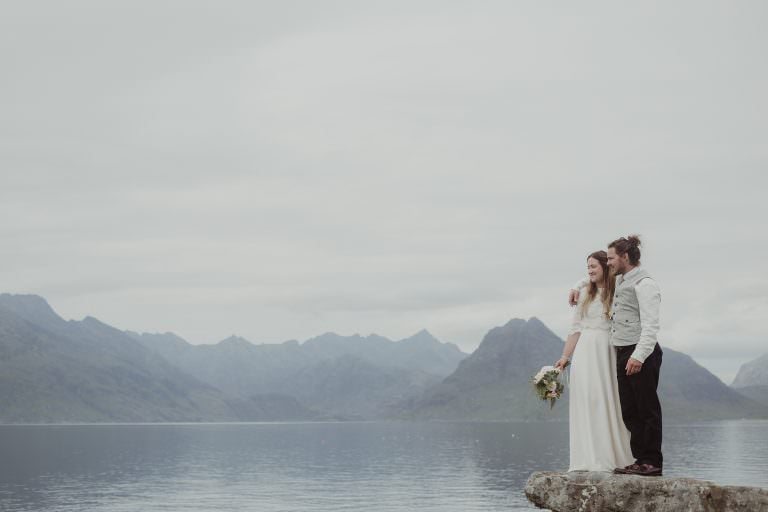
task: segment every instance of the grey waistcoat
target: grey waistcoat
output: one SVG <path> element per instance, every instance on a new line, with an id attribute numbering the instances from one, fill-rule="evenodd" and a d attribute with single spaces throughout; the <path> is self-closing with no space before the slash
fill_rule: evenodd
<path id="1" fill-rule="evenodd" d="M 624 346 L 636 344 L 640 340 L 641 328 L 639 304 L 635 287 L 642 279 L 650 278 L 650 274 L 642 268 L 638 268 L 629 279 L 625 278 L 616 286 L 611 312 L 612 325 L 611 330 L 611 343 L 616 346 Z"/>

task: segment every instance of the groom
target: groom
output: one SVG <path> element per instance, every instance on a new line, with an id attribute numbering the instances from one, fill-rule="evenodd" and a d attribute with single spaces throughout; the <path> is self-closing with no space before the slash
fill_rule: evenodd
<path id="1" fill-rule="evenodd" d="M 662 351 L 656 339 L 659 328 L 660 291 L 656 282 L 640 264 L 640 240 L 636 235 L 612 241 L 608 247 L 608 266 L 616 276 L 616 287 L 610 314 L 612 322 L 611 333 L 611 342 L 615 347 L 617 355 L 617 379 L 623 420 L 630 433 L 630 447 L 636 462 L 623 468 L 616 468 L 613 473 L 657 476 L 662 474 L 663 457 L 661 452 L 662 434 L 662 415 L 657 389 L 662 359 Z M 570 295 L 571 304 L 577 299 L 579 292 L 575 288 Z"/>

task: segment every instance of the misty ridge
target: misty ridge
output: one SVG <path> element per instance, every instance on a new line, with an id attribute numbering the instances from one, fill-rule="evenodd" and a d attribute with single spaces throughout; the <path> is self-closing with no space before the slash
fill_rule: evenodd
<path id="1" fill-rule="evenodd" d="M 79 321 L 62 319 L 40 296 L 1 294 L 0 299 L 0 423 L 272 421 L 425 420 L 512 421 L 567 420 L 567 395 L 553 410 L 535 398 L 530 388 L 530 377 L 540 366 L 554 362 L 562 352 L 564 342 L 537 318 L 511 320 L 489 330 L 473 354 L 465 354 L 454 344 L 442 342 L 425 330 L 397 342 L 376 334 L 344 336 L 330 332 L 307 340 L 257 345 L 234 335 L 214 345 L 193 345 L 173 333 L 140 333 L 118 330 L 90 316 Z M 659 391 L 667 421 L 715 420 L 733 418 L 768 418 L 768 375 L 765 356 L 744 364 L 730 387 L 687 355 L 664 347 L 664 366 Z"/>

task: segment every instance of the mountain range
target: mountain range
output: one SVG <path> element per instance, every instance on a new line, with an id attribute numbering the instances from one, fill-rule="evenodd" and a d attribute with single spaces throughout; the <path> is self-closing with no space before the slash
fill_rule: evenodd
<path id="1" fill-rule="evenodd" d="M 453 344 L 440 342 L 425 329 L 408 338 L 396 342 L 374 334 L 367 336 L 343 336 L 329 332 L 301 343 L 291 340 L 278 344 L 255 345 L 240 337 L 232 336 L 214 345 L 193 345 L 172 334 L 146 334 L 128 333 L 132 338 L 188 374 L 234 397 L 248 397 L 265 393 L 282 394 L 294 397 L 314 411 L 317 418 L 362 419 L 385 416 L 396 403 L 416 396 L 451 373 L 466 355 Z"/>
<path id="2" fill-rule="evenodd" d="M 563 400 L 551 411 L 528 390 L 531 374 L 544 364 L 553 364 L 562 353 L 563 341 L 535 317 L 527 321 L 515 318 L 503 326 L 490 329 L 475 352 L 460 363 L 456 371 L 437 385 L 432 387 L 417 401 L 410 404 L 406 417 L 429 419 L 456 419 L 469 418 L 489 420 L 535 420 L 567 418 L 567 387 Z M 687 355 L 664 347 L 662 369 L 659 385 L 659 394 L 666 421 L 690 421 L 738 418 L 768 417 L 768 407 L 730 388 Z"/>
<path id="3" fill-rule="evenodd" d="M 121 331 L 88 317 L 81 321 L 65 321 L 58 316 L 42 298 L 35 296 L 10 296 L 4 293 L 0 298 L 0 422 L 111 422 L 234 420 L 267 418 L 278 412 L 297 417 L 307 417 L 307 411 L 294 399 L 277 402 L 272 397 L 230 398 L 219 390 L 185 373 L 158 355 L 148 350 Z"/>
<path id="4" fill-rule="evenodd" d="M 397 342 L 375 334 L 343 336 L 330 332 L 302 342 L 291 340 L 277 344 L 254 344 L 235 335 L 213 345 L 192 345 L 173 333 L 152 334 L 118 330 L 91 317 L 78 321 L 61 319 L 40 296 L 1 294 L 0 299 L 0 423 L 333 420 L 381 419 L 476 420 L 563 420 L 567 418 L 567 397 L 552 410 L 534 397 L 529 384 L 531 375 L 544 365 L 553 363 L 562 351 L 563 341 L 536 318 L 515 320 L 491 329 L 473 353 L 467 356 L 451 343 L 442 343 L 425 330 Z M 768 406 L 755 396 L 725 384 L 686 355 L 665 347 L 660 392 L 666 420 L 677 421 L 756 417 L 768 417 Z"/>

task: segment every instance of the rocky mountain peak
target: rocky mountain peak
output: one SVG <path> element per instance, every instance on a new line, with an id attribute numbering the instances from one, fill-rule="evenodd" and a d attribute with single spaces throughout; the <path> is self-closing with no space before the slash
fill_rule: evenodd
<path id="1" fill-rule="evenodd" d="M 742 388 L 750 386 L 768 386 L 768 353 L 742 365 L 739 370 L 731 386 L 735 388 Z"/>
<path id="2" fill-rule="evenodd" d="M 217 345 L 224 347 L 233 347 L 250 348 L 254 346 L 250 341 L 234 334 L 219 342 Z"/>
<path id="3" fill-rule="evenodd" d="M 54 326 L 61 325 L 64 321 L 51 307 L 47 301 L 42 297 L 34 294 L 16 294 L 2 293 L 0 296 L 0 307 L 7 310 L 32 323 L 49 327 Z"/>

